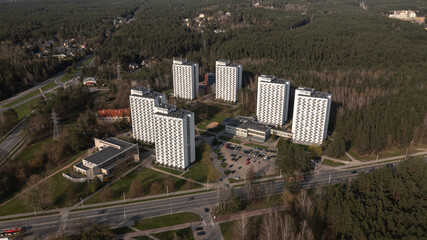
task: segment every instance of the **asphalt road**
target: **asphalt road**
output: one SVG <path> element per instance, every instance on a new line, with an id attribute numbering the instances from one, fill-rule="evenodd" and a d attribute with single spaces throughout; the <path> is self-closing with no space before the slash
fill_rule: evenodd
<path id="1" fill-rule="evenodd" d="M 9 153 L 13 148 L 16 144 L 18 144 L 22 139 L 24 134 L 22 130 L 23 130 L 25 126 L 24 121 L 19 123 L 21 124 L 5 139 L 0 143 L 0 165 L 2 165 L 5 159 L 2 158 Z"/>
<path id="2" fill-rule="evenodd" d="M 57 232 L 61 224 L 67 224 L 62 226 L 68 234 L 78 231 L 77 223 L 84 223 L 88 225 L 92 223 L 106 223 L 112 226 L 118 226 L 124 224 L 128 221 L 186 211 L 194 211 L 201 208 L 207 207 L 211 207 L 217 203 L 216 194 L 215 190 L 210 192 L 200 193 L 178 197 L 129 204 L 123 205 L 100 208 L 92 210 L 87 210 L 62 214 L 62 219 L 60 214 L 50 216 L 22 219 L 0 222 L 0 229 L 5 228 L 19 226 L 27 227 L 27 232 L 43 236 L 50 232 Z M 384 166 L 374 166 L 355 170 L 339 171 L 329 171 L 318 175 L 308 176 L 300 183 L 300 187 L 304 189 L 312 188 L 344 182 L 357 176 L 353 171 L 361 172 L 362 171 L 369 172 L 378 167 Z M 272 195 L 283 193 L 284 185 L 282 181 L 272 182 Z M 242 188 L 234 187 L 235 193 L 239 198 L 245 198 Z M 264 189 L 265 183 L 257 184 L 261 195 L 265 195 Z M 195 198 L 190 201 L 190 196 Z M 101 210 L 105 210 L 105 212 L 98 212 Z M 80 207 L 74 207 L 75 210 Z"/>

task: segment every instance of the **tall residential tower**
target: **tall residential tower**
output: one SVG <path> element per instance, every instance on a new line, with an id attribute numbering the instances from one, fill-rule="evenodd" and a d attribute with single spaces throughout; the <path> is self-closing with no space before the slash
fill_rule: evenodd
<path id="1" fill-rule="evenodd" d="M 139 141 L 142 141 L 150 143 L 155 143 L 155 135 L 154 118 L 153 120 L 154 112 L 154 107 L 166 102 L 166 98 L 164 94 L 156 92 L 144 87 L 136 87 L 131 89 L 130 102 L 131 115 L 132 125 L 133 138 Z"/>
<path id="2" fill-rule="evenodd" d="M 195 136 L 194 117 L 194 113 L 189 111 L 177 108 L 175 105 L 169 104 L 161 104 L 154 108 L 154 115 L 155 139 L 156 161 L 164 166 L 182 169 L 186 169 L 189 165 L 195 161 Z"/>
<path id="3" fill-rule="evenodd" d="M 227 60 L 220 60 L 216 62 L 216 99 L 222 100 L 228 102 L 233 102 L 231 103 L 237 102 L 238 96 L 238 91 L 240 90 L 242 83 L 242 65 L 231 63 Z"/>
<path id="4" fill-rule="evenodd" d="M 274 76 L 262 75 L 258 79 L 257 106 L 257 116 L 258 122 L 274 125 L 279 127 L 283 125 L 286 121 L 288 116 L 289 94 L 290 88 L 290 82 L 285 80 L 278 79 Z"/>
<path id="5" fill-rule="evenodd" d="M 299 87 L 295 92 L 295 97 L 292 126 L 293 142 L 308 145 L 318 145 L 322 144 L 322 141 L 326 139 L 329 119 L 332 95 L 328 93 L 318 92 L 311 88 Z"/>
<path id="6" fill-rule="evenodd" d="M 173 59 L 173 65 L 172 69 L 173 73 L 173 80 L 174 96 L 178 98 L 182 98 L 191 100 L 196 98 L 198 94 L 198 90 L 199 86 L 198 87 L 199 77 L 199 64 L 197 63 L 188 62 L 184 59 Z"/>

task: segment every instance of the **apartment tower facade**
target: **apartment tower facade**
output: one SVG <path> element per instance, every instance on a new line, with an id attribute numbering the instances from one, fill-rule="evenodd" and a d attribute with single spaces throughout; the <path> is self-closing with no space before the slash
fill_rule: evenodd
<path id="1" fill-rule="evenodd" d="M 242 83 L 242 65 L 232 63 L 228 60 L 217 60 L 216 63 L 216 99 L 224 101 L 233 103 L 237 102 L 238 98 L 238 91 L 240 90 Z"/>
<path id="2" fill-rule="evenodd" d="M 292 126 L 293 142 L 308 145 L 318 145 L 322 144 L 322 141 L 326 139 L 329 119 L 332 95 L 328 93 L 318 92 L 311 88 L 299 87 L 295 92 L 295 97 Z"/>
<path id="3" fill-rule="evenodd" d="M 257 116 L 258 122 L 266 124 L 274 125 L 280 127 L 284 125 L 288 117 L 289 94 L 290 90 L 290 81 L 278 79 L 274 76 L 265 75 L 261 75 L 258 79 L 257 102 Z"/>
<path id="4" fill-rule="evenodd" d="M 155 132 L 156 128 L 154 126 L 154 107 L 166 103 L 166 97 L 164 94 L 156 92 L 144 87 L 136 87 L 131 90 L 130 101 L 130 105 L 132 125 L 132 131 L 134 139 L 145 142 L 150 143 L 155 143 Z"/>
<path id="5" fill-rule="evenodd" d="M 185 169 L 195 161 L 195 136 L 194 117 L 194 113 L 183 109 L 180 109 L 174 105 L 170 104 L 161 104 L 154 108 L 154 115 L 155 139 L 156 161 L 160 164 L 169 167 Z"/>
<path id="6" fill-rule="evenodd" d="M 191 100 L 196 98 L 198 94 L 198 90 L 199 88 L 198 84 L 199 80 L 199 63 L 188 62 L 184 59 L 174 59 L 173 62 L 172 73 L 173 71 L 173 80 L 174 96 L 178 98 L 188 99 Z"/>

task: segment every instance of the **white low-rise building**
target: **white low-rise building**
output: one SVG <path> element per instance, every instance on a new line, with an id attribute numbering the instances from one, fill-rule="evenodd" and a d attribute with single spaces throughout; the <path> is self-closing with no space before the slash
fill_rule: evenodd
<path id="1" fill-rule="evenodd" d="M 194 99 L 198 96 L 198 92 L 199 86 L 198 87 L 199 77 L 199 64 L 197 63 L 189 62 L 184 59 L 174 59 L 173 62 L 172 73 L 173 71 L 173 80 L 174 96 L 178 98 L 188 99 L 190 100 Z"/>
<path id="2" fill-rule="evenodd" d="M 274 76 L 262 75 L 258 78 L 257 103 L 257 120 L 262 123 L 274 125 L 280 127 L 285 124 L 288 117 L 289 94 L 290 90 L 290 82 L 285 80 L 278 79 Z"/>
<path id="3" fill-rule="evenodd" d="M 328 93 L 318 92 L 311 88 L 298 87 L 295 92 L 295 96 L 292 127 L 293 142 L 308 145 L 318 145 L 322 144 L 322 141 L 326 139 L 330 112 L 332 95 Z"/>
<path id="4" fill-rule="evenodd" d="M 169 104 L 161 104 L 154 108 L 154 126 L 156 130 L 155 142 L 156 158 L 156 162 L 163 166 L 181 169 L 185 169 L 195 161 L 195 138 L 194 117 L 194 113 L 186 110 L 177 108 L 175 105 Z"/>
<path id="5" fill-rule="evenodd" d="M 220 60 L 216 62 L 216 99 L 224 101 L 233 103 L 237 102 L 238 98 L 238 92 L 241 88 L 242 82 L 242 65 L 232 63 L 228 60 Z"/>

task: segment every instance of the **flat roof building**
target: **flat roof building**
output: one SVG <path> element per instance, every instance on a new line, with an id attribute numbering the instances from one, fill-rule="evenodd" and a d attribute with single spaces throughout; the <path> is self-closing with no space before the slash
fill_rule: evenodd
<path id="1" fill-rule="evenodd" d="M 237 102 L 238 98 L 238 92 L 241 88 L 242 82 L 242 65 L 232 63 L 228 60 L 217 60 L 216 63 L 216 99 L 224 101 L 233 103 Z"/>
<path id="2" fill-rule="evenodd" d="M 154 108 L 154 124 L 156 131 L 155 140 L 156 162 L 163 166 L 180 169 L 186 169 L 190 165 L 195 162 L 195 136 L 194 117 L 194 113 L 183 109 L 180 109 L 174 105 L 170 104 L 161 104 Z"/>
<path id="3" fill-rule="evenodd" d="M 195 99 L 198 95 L 199 85 L 198 87 L 199 81 L 199 64 L 197 63 L 189 62 L 184 59 L 174 59 L 172 68 L 173 76 L 173 80 L 174 96 L 178 98 L 188 99 L 190 100 Z"/>
<path id="4" fill-rule="evenodd" d="M 130 121 L 130 110 L 128 109 L 105 109 L 103 110 L 99 110 L 97 113 L 97 121 L 102 124 L 105 123 L 110 123 L 119 122 L 125 119 L 129 121 Z"/>
<path id="5" fill-rule="evenodd" d="M 290 81 L 278 79 L 274 76 L 266 75 L 261 75 L 258 79 L 257 102 L 257 120 L 262 123 L 269 124 L 279 127 L 283 126 L 287 120 L 288 114 L 289 97 L 290 87 Z"/>
<path id="6" fill-rule="evenodd" d="M 105 140 L 94 138 L 95 146 L 98 151 L 86 157 L 79 163 L 73 166 L 74 170 L 81 173 L 85 175 L 90 179 L 92 179 L 97 176 L 107 176 L 116 167 L 119 162 L 128 160 L 129 159 L 139 159 L 139 151 L 138 144 L 131 143 L 115 138 L 109 138 Z"/>
<path id="7" fill-rule="evenodd" d="M 269 138 L 270 134 L 271 127 L 265 124 L 259 123 L 248 117 L 237 116 L 230 121 L 226 122 L 226 127 L 225 129 L 226 133 L 246 139 L 255 141 L 259 142 L 263 142 Z"/>
<path id="8" fill-rule="evenodd" d="M 156 92 L 144 87 L 136 87 L 131 90 L 130 101 L 130 105 L 132 125 L 133 138 L 139 141 L 143 141 L 149 143 L 155 143 L 155 135 L 154 118 L 153 120 L 154 112 L 154 107 L 166 102 L 166 97 L 164 94 Z"/>
<path id="9" fill-rule="evenodd" d="M 292 127 L 293 142 L 308 145 L 318 145 L 322 144 L 322 141 L 326 139 L 329 119 L 332 95 L 328 93 L 318 92 L 311 88 L 299 87 L 295 92 L 295 96 Z"/>

